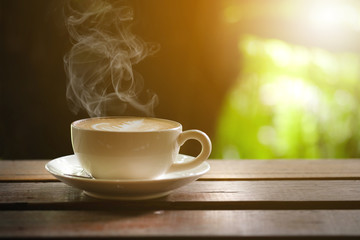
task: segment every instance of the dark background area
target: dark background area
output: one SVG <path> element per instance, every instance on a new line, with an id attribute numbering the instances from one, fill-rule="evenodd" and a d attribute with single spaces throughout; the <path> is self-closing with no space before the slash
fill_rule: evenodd
<path id="1" fill-rule="evenodd" d="M 70 123 L 75 120 L 88 117 L 84 111 L 76 114 L 70 111 L 66 98 L 66 79 L 63 62 L 63 56 L 70 49 L 71 45 L 67 31 L 64 25 L 63 8 L 64 1 L 32 0 L 0 0 L 0 46 L 1 58 L 0 81 L 0 159 L 32 159 L 53 158 L 72 153 L 70 138 Z M 135 12 L 133 31 L 146 41 L 156 42 L 160 44 L 160 51 L 134 67 L 144 78 L 145 83 L 144 90 L 149 89 L 159 96 L 159 104 L 155 109 L 156 117 L 167 118 L 181 122 L 184 129 L 199 129 L 208 133 L 211 139 L 214 135 L 214 129 L 224 96 L 238 72 L 239 58 L 236 48 L 237 35 L 230 35 L 235 31 L 227 31 L 221 20 L 221 1 L 163 0 L 138 0 L 130 2 Z M 199 151 L 199 145 L 191 142 L 184 146 L 182 153 L 194 155 Z M 124 115 L 141 115 L 141 113 L 128 111 Z"/>

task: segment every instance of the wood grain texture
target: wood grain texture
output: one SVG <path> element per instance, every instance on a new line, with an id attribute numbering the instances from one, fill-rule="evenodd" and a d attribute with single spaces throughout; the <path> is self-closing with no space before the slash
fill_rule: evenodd
<path id="1" fill-rule="evenodd" d="M 55 177 L 54 177 L 45 170 L 45 165 L 49 160 L 0 160 L 0 181 L 57 181 Z"/>
<path id="2" fill-rule="evenodd" d="M 223 211 L 115 211 L 0 211 L 0 237 L 7 237 L 107 237 L 160 237 L 164 238 L 185 237 L 283 237 L 291 238 L 308 237 L 354 237 L 360 237 L 360 210 L 349 211 L 345 210 L 298 210 L 294 211 L 272 210 L 267 211 L 249 210 Z"/>
<path id="3" fill-rule="evenodd" d="M 145 201 L 110 201 L 94 199 L 83 194 L 82 190 L 76 189 L 59 182 L 44 170 L 46 160 L 0 161 L 0 238 L 34 238 L 45 237 L 68 238 L 141 238 L 184 239 L 201 237 L 205 239 L 218 238 L 270 239 L 275 238 L 297 239 L 360 238 L 360 159 L 342 160 L 209 160 L 212 169 L 198 181 L 185 186 L 162 198 Z"/>
<path id="4" fill-rule="evenodd" d="M 211 166 L 211 170 L 206 174 L 199 179 L 201 180 L 259 180 L 273 179 L 271 180 L 292 179 L 360 179 L 360 159 L 339 159 L 337 160 L 208 160 Z M 48 160 L 0 160 L 0 181 L 4 182 L 9 181 L 57 181 L 53 176 L 46 171 L 44 167 Z"/>
<path id="5" fill-rule="evenodd" d="M 289 159 L 287 160 L 216 160 L 210 161 L 211 169 L 202 179 L 205 180 L 221 179 L 226 180 L 235 180 L 239 179 L 243 180 L 276 179 L 280 180 L 285 179 L 285 180 L 290 179 L 360 179 L 360 159 L 348 159 L 326 160 L 307 160 Z"/>
<path id="6" fill-rule="evenodd" d="M 37 209 L 107 209 L 115 207 L 125 209 L 226 209 L 230 210 L 235 209 L 351 209 L 360 209 L 360 180 L 350 180 L 314 181 L 312 180 L 302 181 L 292 180 L 288 181 L 198 181 L 183 187 L 177 190 L 165 197 L 157 199 L 145 201 L 110 201 L 94 199 L 85 195 L 82 191 L 58 182 L 32 183 L 0 183 L 0 209 L 6 210 L 13 209 L 22 210 Z"/>

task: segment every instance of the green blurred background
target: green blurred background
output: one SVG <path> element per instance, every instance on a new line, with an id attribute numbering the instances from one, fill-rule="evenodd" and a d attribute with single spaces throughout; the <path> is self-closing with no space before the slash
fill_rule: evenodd
<path id="1" fill-rule="evenodd" d="M 249 29 L 249 34 L 242 33 L 239 37 L 237 50 L 242 54 L 242 66 L 236 81 L 228 93 L 218 122 L 215 145 L 213 156 L 218 158 L 355 158 L 360 156 L 360 112 L 359 108 L 360 98 L 360 57 L 358 51 L 359 43 L 354 43 L 358 37 L 360 26 L 359 2 L 353 1 L 277 1 L 275 5 L 260 6 L 256 3 L 249 3 L 247 11 L 236 2 L 232 1 L 225 8 L 224 13 L 227 21 L 235 24 L 250 23 L 256 21 L 265 22 L 264 26 L 257 23 L 255 32 Z M 270 30 L 271 38 L 264 33 Z M 277 29 L 272 28 L 277 25 Z"/>
<path id="2" fill-rule="evenodd" d="M 360 57 L 353 53 L 336 53 L 317 48 L 308 48 L 273 39 L 264 39 L 253 36 L 244 36 L 239 42 L 239 49 L 244 55 L 244 66 L 237 82 L 227 96 L 219 121 L 215 145 L 214 156 L 218 158 L 328 158 L 357 157 L 360 153 L 360 136 L 358 130 L 360 126 L 359 96 Z"/>
<path id="3" fill-rule="evenodd" d="M 135 14 L 133 32 L 145 40 L 160 43 L 160 51 L 133 67 L 144 77 L 144 91 L 149 88 L 159 96 L 159 104 L 155 109 L 156 116 L 180 121 L 186 129 L 196 128 L 207 132 L 214 145 L 212 158 L 252 159 L 267 158 L 358 158 L 360 154 L 359 116 L 360 40 L 360 2 L 348 0 L 223 0 L 135 0 L 122 2 L 133 6 Z M 63 6 L 68 1 L 43 0 L 0 0 L 0 50 L 1 54 L 0 87 L 0 159 L 20 159 L 53 158 L 71 153 L 69 124 L 76 119 L 88 117 L 85 111 L 75 114 L 70 111 L 66 98 L 66 79 L 63 63 L 63 57 L 72 45 L 64 25 Z M 198 144 L 189 141 L 182 150 L 185 154 L 196 155 L 200 149 Z M 143 115 L 130 109 L 122 115 Z"/>

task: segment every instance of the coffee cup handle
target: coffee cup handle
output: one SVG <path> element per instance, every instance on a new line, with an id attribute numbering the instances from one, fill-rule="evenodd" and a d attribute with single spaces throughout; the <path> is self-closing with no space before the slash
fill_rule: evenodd
<path id="1" fill-rule="evenodd" d="M 181 171 L 189 169 L 191 169 L 198 166 L 206 160 L 209 156 L 211 152 L 212 146 L 210 139 L 204 132 L 197 130 L 186 130 L 188 131 L 184 131 L 178 136 L 177 143 L 180 148 L 187 140 L 193 139 L 198 141 L 201 143 L 202 149 L 199 155 L 191 161 L 187 162 L 180 163 L 176 163 L 176 162 L 172 164 L 169 170 L 169 172 L 177 171 Z"/>

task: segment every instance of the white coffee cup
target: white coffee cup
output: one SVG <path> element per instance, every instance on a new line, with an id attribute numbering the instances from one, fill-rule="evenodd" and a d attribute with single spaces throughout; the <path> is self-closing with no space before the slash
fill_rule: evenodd
<path id="1" fill-rule="evenodd" d="M 198 130 L 194 130 L 182 131 L 182 126 L 179 122 L 156 118 L 124 117 L 103 117 L 99 118 L 90 118 L 76 121 L 71 124 L 71 139 L 74 152 L 83 168 L 96 179 L 153 179 L 160 176 L 168 171 L 179 171 L 193 168 L 199 165 L 208 158 L 211 152 L 211 142 L 208 136 L 204 133 Z M 175 162 L 180 146 L 189 139 L 194 139 L 200 142 L 202 146 L 201 153 L 190 162 L 180 163 Z"/>

